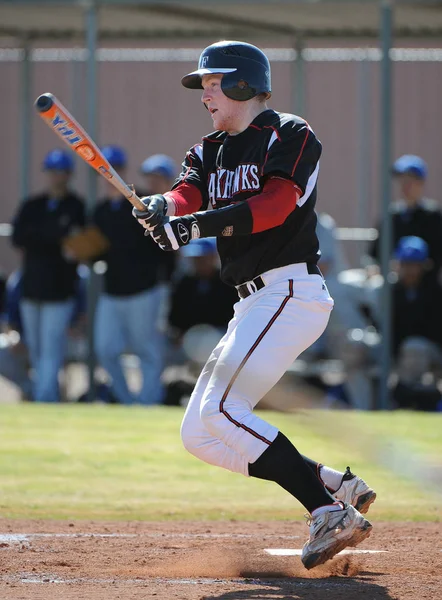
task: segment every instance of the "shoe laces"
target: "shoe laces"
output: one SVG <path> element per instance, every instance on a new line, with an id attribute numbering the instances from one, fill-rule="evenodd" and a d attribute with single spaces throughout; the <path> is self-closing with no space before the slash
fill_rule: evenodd
<path id="1" fill-rule="evenodd" d="M 306 513 L 305 512 L 304 517 L 306 521 L 306 524 L 310 527 L 314 519 L 310 513 Z"/>

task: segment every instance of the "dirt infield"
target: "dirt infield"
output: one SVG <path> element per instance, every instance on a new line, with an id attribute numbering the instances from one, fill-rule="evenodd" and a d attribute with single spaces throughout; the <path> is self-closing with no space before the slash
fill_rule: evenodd
<path id="1" fill-rule="evenodd" d="M 265 549 L 301 549 L 307 534 L 306 524 L 281 522 L 264 523 L 236 522 L 198 523 L 123 523 L 24 521 L 0 519 L 0 600 L 93 600 L 100 599 L 143 600 L 147 599 L 232 600 L 258 599 L 331 600 L 436 600 L 442 598 L 442 539 L 440 523 L 374 524 L 373 535 L 359 547 L 365 550 L 381 550 L 385 552 L 340 555 L 328 563 L 309 572 L 304 569 L 298 556 L 275 556 L 267 553 Z"/>

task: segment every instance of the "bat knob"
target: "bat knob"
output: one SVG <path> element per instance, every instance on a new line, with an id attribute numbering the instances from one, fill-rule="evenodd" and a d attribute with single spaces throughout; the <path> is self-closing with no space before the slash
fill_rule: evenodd
<path id="1" fill-rule="evenodd" d="M 46 93 L 41 95 L 36 99 L 35 104 L 36 109 L 40 112 L 46 112 L 52 107 L 53 103 L 53 95 L 49 93 Z"/>

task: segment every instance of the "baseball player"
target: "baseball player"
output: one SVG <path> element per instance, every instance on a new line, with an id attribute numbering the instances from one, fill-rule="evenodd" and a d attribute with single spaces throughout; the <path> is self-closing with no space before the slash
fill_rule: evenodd
<path id="1" fill-rule="evenodd" d="M 302 456 L 282 432 L 251 412 L 258 402 L 276 383 L 297 357 L 321 335 L 327 324 L 333 303 L 317 265 L 319 253 L 314 212 L 321 145 L 307 122 L 296 115 L 280 113 L 268 108 L 266 102 L 271 94 L 270 65 L 264 53 L 255 46 L 243 42 L 223 41 L 207 47 L 201 54 L 197 70 L 184 76 L 181 83 L 187 88 L 202 90 L 201 100 L 212 118 L 215 130 L 188 151 L 179 177 L 169 193 L 143 198 L 147 211 L 133 213 L 163 250 L 176 250 L 193 239 L 216 236 L 221 263 L 221 279 L 236 288 L 240 299 L 234 306 L 234 316 L 225 335 L 213 351 L 197 382 L 183 420 L 181 434 L 185 449 L 206 462 L 245 475 L 276 482 L 304 505 L 310 514 L 310 538 L 303 547 L 302 562 L 309 569 L 323 563 L 345 547 L 356 545 L 370 534 L 372 525 L 357 511 L 365 512 L 376 495 L 364 482 L 349 471 L 340 473 Z"/>

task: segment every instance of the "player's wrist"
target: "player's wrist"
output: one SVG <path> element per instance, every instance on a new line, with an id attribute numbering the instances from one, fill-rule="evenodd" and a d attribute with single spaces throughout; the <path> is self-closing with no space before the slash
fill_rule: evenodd
<path id="1" fill-rule="evenodd" d="M 165 211 L 165 215 L 169 217 L 174 216 L 175 216 L 177 212 L 176 209 L 176 205 L 175 201 L 171 192 L 167 192 L 162 196 L 165 198 L 166 204 Z"/>

